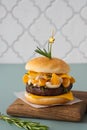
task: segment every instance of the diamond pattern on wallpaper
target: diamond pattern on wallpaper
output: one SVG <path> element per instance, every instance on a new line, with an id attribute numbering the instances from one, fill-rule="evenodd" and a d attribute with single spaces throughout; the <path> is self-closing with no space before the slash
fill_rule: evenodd
<path id="1" fill-rule="evenodd" d="M 79 45 L 79 43 L 84 39 L 87 34 L 87 26 L 84 22 L 80 17 L 78 14 L 76 15 L 75 15 L 63 29 L 63 31 L 64 35 L 68 37 L 68 38 L 72 43 L 74 47 L 80 46 Z"/>
<path id="2" fill-rule="evenodd" d="M 22 59 L 26 62 L 29 58 L 32 54 L 33 56 L 34 50 L 37 48 L 34 46 L 38 46 L 37 45 L 33 39 L 29 36 L 28 32 L 25 32 L 21 38 L 20 37 L 19 41 L 16 42 L 13 47 L 14 47 L 15 51 L 22 57 L 24 58 Z"/>
<path id="3" fill-rule="evenodd" d="M 70 6 L 73 7 L 73 8 L 75 12 L 79 12 L 82 7 L 85 6 L 86 2 L 87 4 L 87 0 L 68 0 Z"/>
<path id="4" fill-rule="evenodd" d="M 86 40 L 80 44 L 79 48 L 82 53 L 87 57 L 87 37 Z"/>
<path id="5" fill-rule="evenodd" d="M 81 15 L 86 21 L 87 23 L 87 5 L 85 8 L 83 8 L 82 12 L 81 10 Z"/>
<path id="6" fill-rule="evenodd" d="M 18 63 L 16 62 L 20 63 L 24 63 L 23 62 L 20 58 L 21 57 L 17 57 L 19 56 L 15 53 L 14 52 L 10 47 L 5 54 L 4 52 L 4 54 L 1 58 L 0 56 L 0 62 L 3 63 Z"/>
<path id="7" fill-rule="evenodd" d="M 38 55 L 33 51 L 35 50 L 37 46 L 42 48 L 47 46 L 47 43 L 48 39 L 52 32 L 52 30 L 55 30 L 56 35 L 55 36 L 55 45 L 53 45 L 53 55 L 62 58 L 66 60 L 70 63 L 78 63 L 78 62 L 82 63 L 87 62 L 87 32 L 87 0 L 12 0 L 0 0 L 0 63 L 22 63 L 26 62 L 29 58 L 32 58 Z"/>
<path id="8" fill-rule="evenodd" d="M 4 51 L 5 52 L 7 48 L 7 45 L 3 42 L 5 41 L 2 41 L 1 37 L 0 40 L 0 56 L 3 55 Z"/>
<path id="9" fill-rule="evenodd" d="M 6 15 L 6 11 L 4 7 L 1 5 L 0 6 L 0 19 L 1 19 Z"/>
<path id="10" fill-rule="evenodd" d="M 44 43 L 48 40 L 49 36 L 53 33 L 51 32 L 56 28 L 54 26 L 50 24 L 50 23 L 44 16 L 44 14 L 42 14 L 38 20 L 34 23 L 35 24 L 31 26 L 30 29 L 31 34 L 35 37 L 35 39 L 39 41 L 40 43 L 40 44 L 44 45 Z"/>
<path id="11" fill-rule="evenodd" d="M 51 19 L 54 24 L 55 24 L 58 29 L 62 27 L 67 21 L 68 20 L 69 20 L 72 15 L 72 13 L 73 13 L 71 8 L 68 6 L 66 5 L 68 4 L 61 0 L 56 0 L 52 5 L 52 6 L 47 9 L 46 13 L 47 17 Z M 61 11 L 61 15 L 60 13 Z"/>
<path id="12" fill-rule="evenodd" d="M 74 48 L 67 56 L 67 57 L 63 59 L 66 61 L 72 63 L 83 63 L 87 62 L 87 58 L 85 58 L 82 54 L 82 52 L 81 54 L 78 48 Z"/>
<path id="13" fill-rule="evenodd" d="M 11 14 L 8 14 L 6 18 L 4 19 L 3 20 L 1 24 L 0 25 L 0 34 L 3 38 L 4 39 L 8 42 L 9 46 L 10 45 L 18 38 L 18 35 L 19 37 L 23 30 L 22 29 L 22 28 L 12 16 Z"/>
<path id="14" fill-rule="evenodd" d="M 53 55 L 55 57 L 63 58 L 66 57 L 67 53 L 69 53 L 72 50 L 72 47 L 71 44 L 68 41 L 66 41 L 66 39 L 60 34 L 60 32 L 57 33 L 55 37 L 55 43 L 53 44 Z M 55 45 L 54 45 L 55 44 Z"/>
<path id="15" fill-rule="evenodd" d="M 43 11 L 49 6 L 53 3 L 51 2 L 56 2 L 53 0 L 34 0 L 36 5 L 42 10 L 40 11 Z"/>
<path id="16" fill-rule="evenodd" d="M 2 0 L 2 2 L 1 0 L 2 4 L 4 4 L 7 9 L 7 10 L 11 10 L 14 6 L 15 4 L 16 6 L 16 2 L 20 0 Z"/>
<path id="17" fill-rule="evenodd" d="M 18 4 L 13 10 L 13 13 L 16 18 L 18 18 L 19 21 L 21 21 L 19 22 L 23 24 L 26 29 L 38 16 L 39 14 L 38 8 L 34 6 L 33 2 L 28 0 L 21 0 Z"/>

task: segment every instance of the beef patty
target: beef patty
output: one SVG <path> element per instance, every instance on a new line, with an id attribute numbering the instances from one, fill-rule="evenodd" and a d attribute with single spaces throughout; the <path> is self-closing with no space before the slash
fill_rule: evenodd
<path id="1" fill-rule="evenodd" d="M 26 90 L 29 94 L 30 93 L 41 96 L 53 96 L 60 95 L 66 93 L 71 90 L 71 89 L 73 85 L 71 83 L 66 89 L 61 83 L 61 86 L 57 88 L 48 88 L 44 86 L 39 87 L 37 86 L 33 86 L 33 84 L 28 85 L 27 83 L 26 85 Z"/>

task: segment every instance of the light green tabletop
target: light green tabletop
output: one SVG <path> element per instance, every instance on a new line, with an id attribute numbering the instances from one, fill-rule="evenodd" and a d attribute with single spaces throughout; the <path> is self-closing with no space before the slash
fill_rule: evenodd
<path id="1" fill-rule="evenodd" d="M 23 83 L 22 82 L 22 77 L 26 71 L 24 67 L 26 65 L 22 64 L 1 64 L 0 67 L 0 112 L 4 114 L 6 114 L 6 110 L 8 107 L 16 98 L 14 94 L 14 92 L 24 91 L 25 89 L 25 87 Z M 49 128 L 49 130 L 77 130 L 75 129 L 82 130 L 86 130 L 87 128 L 87 114 L 86 114 L 81 122 L 70 122 L 60 121 L 50 120 L 38 119 L 34 119 L 28 118 L 29 120 L 39 122 L 43 124 L 48 126 Z M 75 77 L 76 81 L 76 82 L 73 87 L 73 90 L 78 90 L 87 91 L 87 64 L 72 64 L 71 67 L 71 72 L 70 74 Z M 19 130 L 21 129 L 13 125 L 10 125 L 5 122 L 0 120 L 0 130 Z"/>

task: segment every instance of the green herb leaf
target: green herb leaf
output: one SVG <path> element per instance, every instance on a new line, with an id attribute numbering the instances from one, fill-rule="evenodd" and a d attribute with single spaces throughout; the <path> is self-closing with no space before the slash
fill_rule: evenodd
<path id="1" fill-rule="evenodd" d="M 0 119 L 5 121 L 9 123 L 9 124 L 13 124 L 20 128 L 24 128 L 26 130 L 48 130 L 48 126 L 42 125 L 39 123 L 26 120 L 28 121 L 24 121 L 24 120 L 18 118 L 14 118 L 4 115 L 0 114 Z"/>
<path id="2" fill-rule="evenodd" d="M 52 44 L 53 44 L 55 40 L 54 35 L 54 31 L 53 29 L 52 36 L 49 38 L 48 43 L 48 50 L 44 49 L 40 49 L 38 46 L 37 49 L 34 51 L 42 55 L 51 59 L 52 57 Z"/>
<path id="3" fill-rule="evenodd" d="M 46 51 L 46 49 L 41 50 L 38 46 L 37 49 L 34 51 L 40 54 L 49 58 L 51 58 L 51 53 Z"/>

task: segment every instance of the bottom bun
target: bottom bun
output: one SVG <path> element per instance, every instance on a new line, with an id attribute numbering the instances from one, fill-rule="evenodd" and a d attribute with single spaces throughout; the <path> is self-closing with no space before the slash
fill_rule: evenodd
<path id="1" fill-rule="evenodd" d="M 68 95 L 72 97 L 69 97 L 72 99 L 64 98 L 64 96 L 60 95 L 62 96 L 39 96 L 25 92 L 25 96 L 26 100 L 30 102 L 31 103 L 41 105 L 49 105 L 60 104 L 61 105 L 66 103 L 70 101 L 71 100 L 73 100 L 73 96 L 71 92 L 68 92 L 68 94 L 64 94 L 62 95 L 67 95 L 68 98 Z"/>

